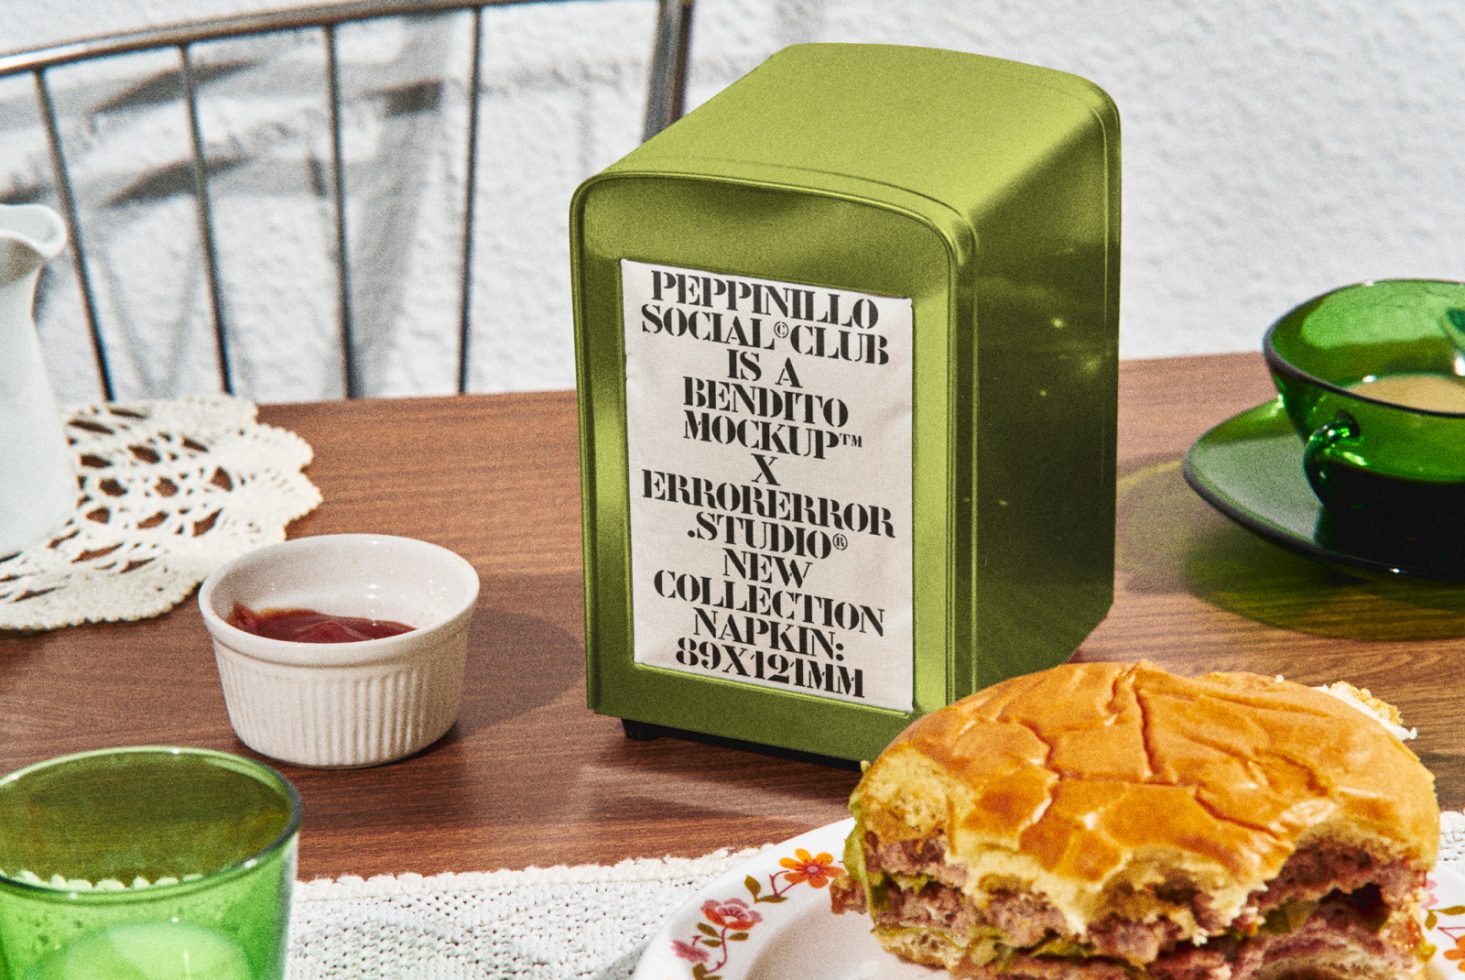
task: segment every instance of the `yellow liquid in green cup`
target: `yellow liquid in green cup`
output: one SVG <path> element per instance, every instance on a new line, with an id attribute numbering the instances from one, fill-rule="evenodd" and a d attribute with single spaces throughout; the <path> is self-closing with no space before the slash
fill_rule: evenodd
<path id="1" fill-rule="evenodd" d="M 252 980 L 253 976 L 244 950 L 220 931 L 187 923 L 165 922 L 119 925 L 86 934 L 32 965 L 24 975 L 25 980 Z"/>
<path id="2" fill-rule="evenodd" d="M 1440 373 L 1408 372 L 1374 376 L 1349 386 L 1349 390 L 1357 394 L 1407 407 L 1439 412 L 1465 413 L 1465 379 Z"/>

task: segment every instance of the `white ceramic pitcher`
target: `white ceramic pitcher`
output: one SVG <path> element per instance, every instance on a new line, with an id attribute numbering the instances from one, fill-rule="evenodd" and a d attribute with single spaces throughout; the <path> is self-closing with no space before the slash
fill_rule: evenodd
<path id="1" fill-rule="evenodd" d="M 0 558 L 33 544 L 61 527 L 75 510 L 78 494 L 74 459 L 66 437 L 62 419 L 45 367 L 33 317 L 34 292 L 44 263 L 58 254 L 66 244 L 66 228 L 55 211 L 40 205 L 0 205 Z"/>

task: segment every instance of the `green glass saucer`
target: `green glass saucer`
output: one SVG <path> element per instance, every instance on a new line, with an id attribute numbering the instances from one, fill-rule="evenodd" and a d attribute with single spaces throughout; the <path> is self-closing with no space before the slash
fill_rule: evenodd
<path id="1" fill-rule="evenodd" d="M 1394 528 L 1378 518 L 1343 524 L 1321 507 L 1307 480 L 1302 465 L 1302 445 L 1277 399 L 1248 410 L 1210 429 L 1193 444 L 1184 461 L 1184 478 L 1200 496 L 1226 516 L 1265 539 L 1316 560 L 1374 573 L 1450 581 L 1465 580 L 1465 540 L 1451 541 Z"/>

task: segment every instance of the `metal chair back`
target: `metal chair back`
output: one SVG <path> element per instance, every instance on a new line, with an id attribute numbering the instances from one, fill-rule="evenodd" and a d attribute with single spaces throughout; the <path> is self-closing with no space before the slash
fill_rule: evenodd
<path id="1" fill-rule="evenodd" d="M 234 340 L 220 269 L 219 229 L 212 180 L 230 161 L 212 159 L 201 118 L 201 105 L 214 78 L 230 69 L 201 66 L 197 52 L 212 43 L 296 32 L 315 32 L 324 46 L 323 68 L 328 99 L 329 145 L 319 179 L 332 214 L 333 287 L 341 362 L 340 392 L 351 399 L 369 393 L 362 373 L 350 237 L 350 184 L 343 141 L 344 113 L 340 60 L 340 34 L 346 26 L 387 19 L 466 18 L 471 39 L 468 70 L 460 235 L 456 251 L 461 273 L 457 306 L 456 391 L 469 390 L 477 211 L 486 14 L 494 8 L 517 6 L 543 0 L 361 0 L 149 29 L 0 56 L 0 79 L 28 75 L 33 79 L 35 105 L 49 145 L 50 174 L 14 197 L 53 200 L 68 224 L 75 274 L 95 360 L 99 391 L 109 401 L 119 395 L 112 363 L 113 353 L 98 300 L 98 261 L 89 250 L 88 216 L 77 198 L 69 142 L 52 83 L 53 72 L 68 66 L 148 52 L 175 52 L 192 154 L 188 162 L 220 391 L 234 393 L 239 382 L 231 353 Z M 643 138 L 648 138 L 683 113 L 693 0 L 659 0 L 649 70 Z"/>

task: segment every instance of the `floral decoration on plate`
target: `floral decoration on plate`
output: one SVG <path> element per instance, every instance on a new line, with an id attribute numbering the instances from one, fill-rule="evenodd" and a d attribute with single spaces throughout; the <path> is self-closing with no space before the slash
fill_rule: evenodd
<path id="1" fill-rule="evenodd" d="M 1453 976 L 1465 972 L 1465 879 L 1444 869 L 1438 869 L 1430 881 L 1430 893 L 1426 906 L 1424 926 L 1437 950 L 1432 963 L 1436 975 Z M 1444 904 L 1445 896 L 1454 904 Z"/>
<path id="2" fill-rule="evenodd" d="M 698 980 L 722 980 L 719 973 L 729 961 L 734 943 L 748 941 L 751 931 L 763 921 L 763 915 L 749 904 L 773 904 L 786 902 L 789 889 L 805 884 L 815 889 L 825 888 L 832 879 L 845 873 L 828 851 L 812 855 L 806 848 L 793 848 L 793 856 L 779 858 L 780 869 L 767 874 L 768 891 L 765 895 L 762 882 L 751 872 L 744 877 L 743 886 L 748 898 L 739 896 L 721 900 L 711 897 L 701 904 L 702 921 L 696 924 L 696 933 L 689 940 L 673 939 L 672 946 L 676 956 L 691 963 L 691 975 Z"/>

